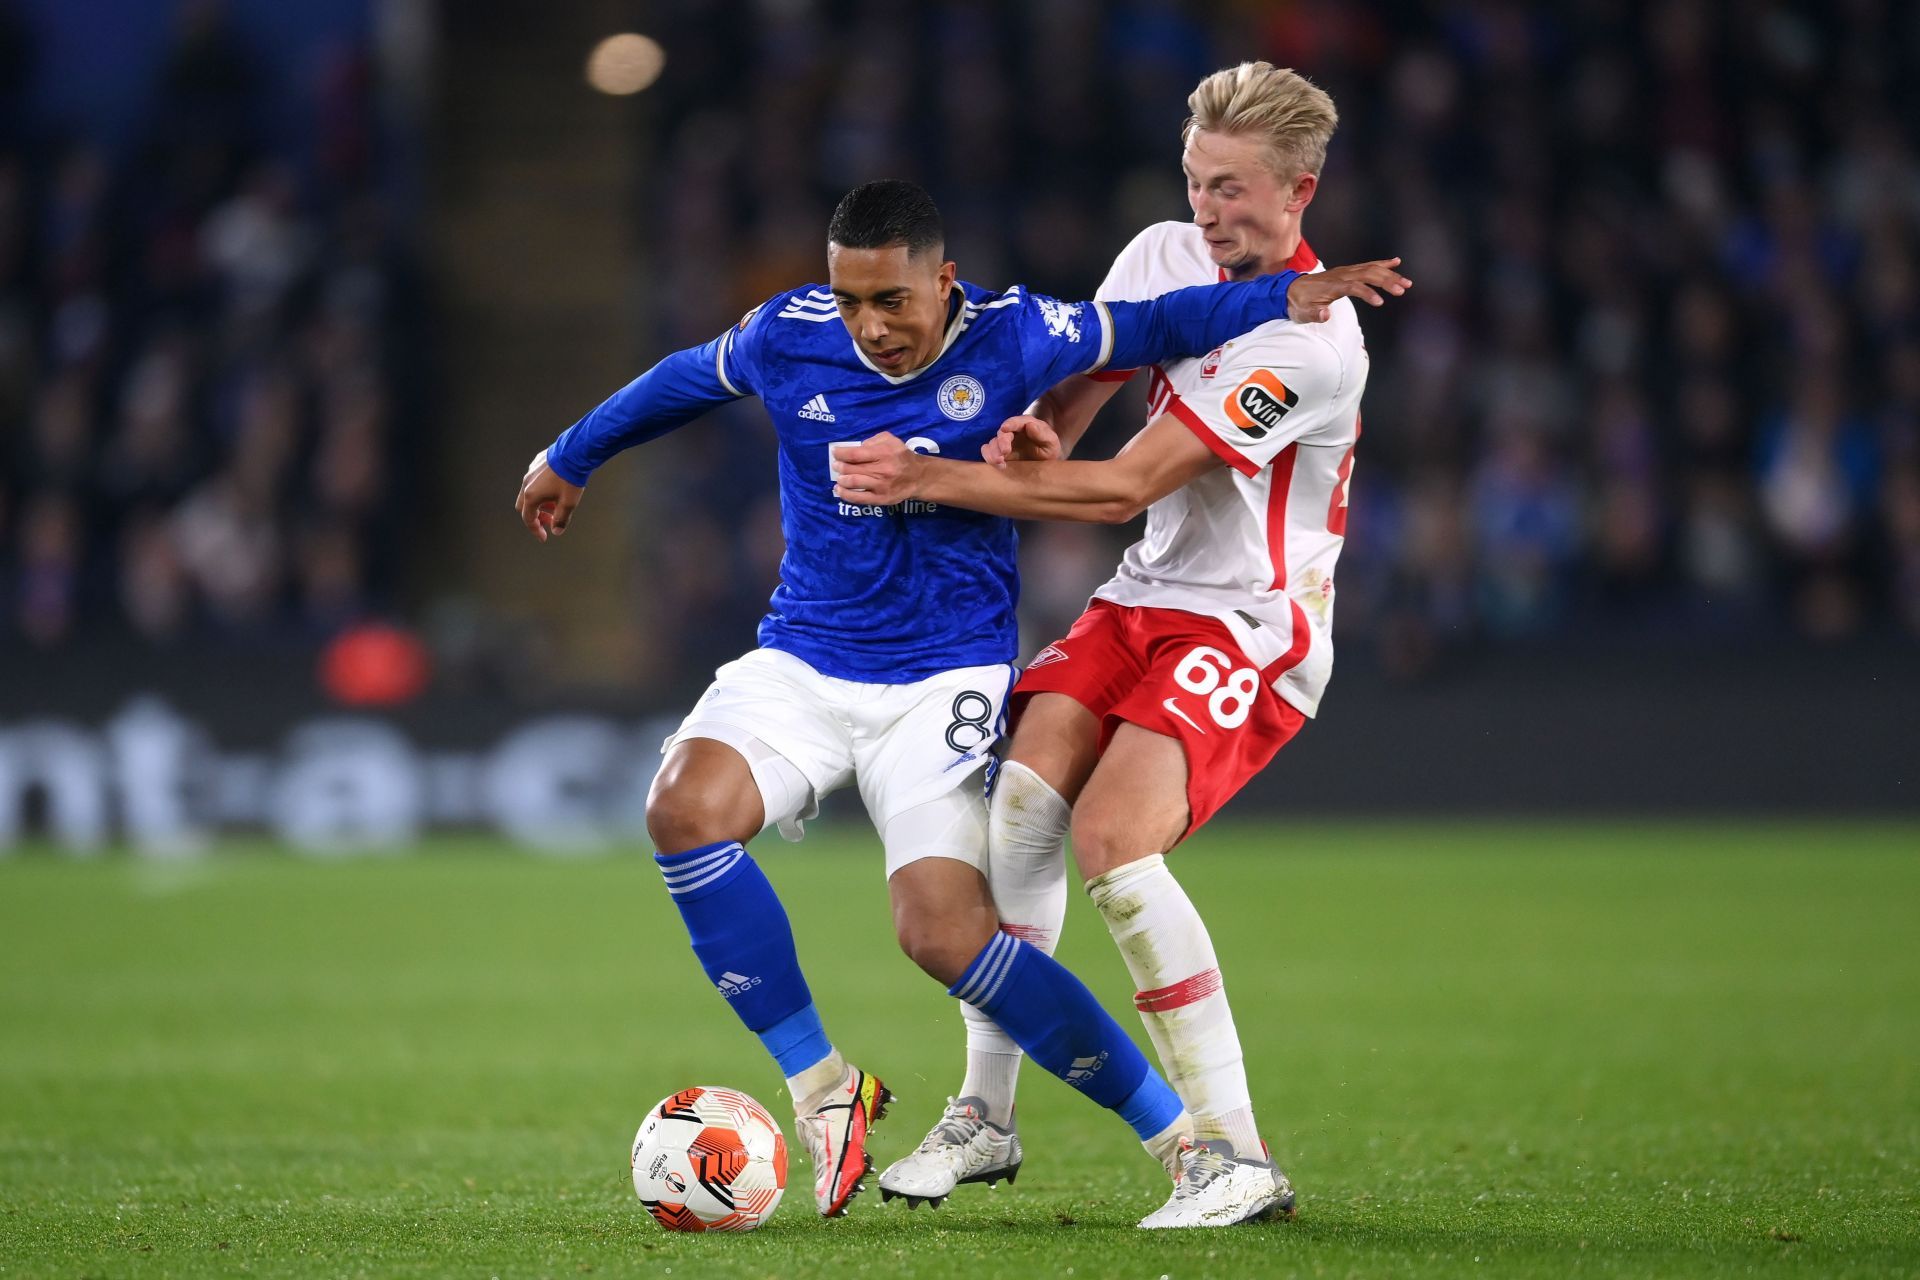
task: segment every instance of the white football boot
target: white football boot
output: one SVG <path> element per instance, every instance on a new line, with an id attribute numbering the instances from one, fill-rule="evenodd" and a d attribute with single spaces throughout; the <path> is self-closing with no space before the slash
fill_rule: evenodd
<path id="1" fill-rule="evenodd" d="M 1228 1226 L 1267 1216 L 1293 1216 L 1295 1195 L 1286 1177 L 1271 1160 L 1236 1159 L 1229 1143 L 1201 1140 L 1185 1145 L 1180 1179 L 1167 1203 L 1137 1224 L 1146 1229 Z"/>
<path id="2" fill-rule="evenodd" d="M 978 1098 L 950 1099 L 941 1118 L 914 1152 L 890 1165 L 880 1177 L 882 1201 L 904 1196 L 911 1210 L 926 1202 L 937 1208 L 959 1184 L 1014 1182 L 1024 1157 L 1016 1131 L 993 1125 L 984 1118 L 984 1103 Z"/>
<path id="3" fill-rule="evenodd" d="M 872 1126 L 884 1116 L 893 1095 L 880 1080 L 850 1065 L 840 1083 L 829 1091 L 810 1114 L 796 1115 L 795 1128 L 811 1159 L 815 1175 L 816 1208 L 823 1217 L 843 1216 L 851 1199 L 864 1189 L 864 1178 L 873 1163 L 866 1146 Z"/>

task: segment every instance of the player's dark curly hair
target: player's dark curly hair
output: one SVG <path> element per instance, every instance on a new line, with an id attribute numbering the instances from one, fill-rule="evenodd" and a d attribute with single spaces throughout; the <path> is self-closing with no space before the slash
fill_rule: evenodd
<path id="1" fill-rule="evenodd" d="M 944 229 L 941 214 L 928 192 L 913 182 L 897 179 L 882 179 L 857 186 L 840 201 L 831 218 L 828 230 L 829 241 L 842 247 L 863 249 L 882 248 L 905 243 L 912 257 L 944 246 Z"/>

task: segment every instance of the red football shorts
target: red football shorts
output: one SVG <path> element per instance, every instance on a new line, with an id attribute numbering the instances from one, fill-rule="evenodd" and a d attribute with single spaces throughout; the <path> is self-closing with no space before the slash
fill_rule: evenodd
<path id="1" fill-rule="evenodd" d="M 1189 835 L 1209 819 L 1299 731 L 1306 719 L 1300 711 L 1277 695 L 1218 620 L 1178 610 L 1123 606 L 1096 599 L 1063 639 L 1043 649 L 1025 670 L 1009 698 L 1010 715 L 1016 719 L 1033 694 L 1061 692 L 1088 708 L 1101 722 L 1099 748 L 1103 753 L 1120 723 L 1129 722 L 1180 741 L 1188 762 Z"/>

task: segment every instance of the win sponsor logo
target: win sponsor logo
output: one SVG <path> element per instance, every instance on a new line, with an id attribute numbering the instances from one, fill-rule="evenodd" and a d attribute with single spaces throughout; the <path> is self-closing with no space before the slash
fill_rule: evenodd
<path id="1" fill-rule="evenodd" d="M 825 422 L 834 422 L 837 418 L 828 406 L 823 394 L 816 394 L 798 411 L 798 416 L 806 419 Z"/>
<path id="2" fill-rule="evenodd" d="M 731 971 L 723 973 L 716 983 L 716 987 L 724 997 L 730 999 L 762 984 L 762 978 L 742 975 Z"/>
<path id="3" fill-rule="evenodd" d="M 1298 395 L 1267 370 L 1258 370 L 1233 390 L 1228 397 L 1224 406 L 1230 420 L 1252 439 L 1259 440 L 1278 426 L 1282 418 L 1298 404 Z"/>

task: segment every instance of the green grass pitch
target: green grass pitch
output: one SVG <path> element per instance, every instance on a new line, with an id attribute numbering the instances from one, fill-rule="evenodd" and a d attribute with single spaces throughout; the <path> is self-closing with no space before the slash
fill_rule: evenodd
<path id="1" fill-rule="evenodd" d="M 34 850 L 0 862 L 0 1276 L 299 1276 L 1050 1277 L 1920 1275 L 1920 828 L 1910 825 L 1282 824 L 1211 829 L 1174 859 L 1223 956 L 1265 1134 L 1303 1194 L 1298 1221 L 1148 1237 L 1131 1224 L 1164 1196 L 1160 1176 L 1118 1121 L 1029 1068 L 1020 1112 L 1028 1160 L 1017 1188 L 964 1188 L 942 1209 L 911 1212 L 869 1190 L 842 1222 L 813 1216 L 803 1156 L 775 1221 L 751 1237 L 672 1236 L 655 1227 L 631 1193 L 625 1154 L 643 1109 L 678 1086 L 733 1083 L 788 1116 L 777 1073 L 702 980 L 648 858 L 545 861 L 478 842 L 433 842 L 419 856 L 320 864 L 238 846 L 190 866 L 151 865 L 121 854 L 82 864 Z M 798 847 L 765 840 L 757 848 L 789 907 L 830 1033 L 901 1096 L 874 1143 L 881 1163 L 910 1149 L 958 1081 L 962 1040 L 954 1006 L 893 947 L 876 844 L 844 823 Z M 1093 910 L 1076 894 L 1062 955 L 1136 1031 L 1125 972 Z"/>

